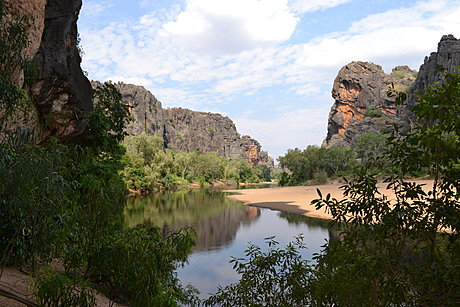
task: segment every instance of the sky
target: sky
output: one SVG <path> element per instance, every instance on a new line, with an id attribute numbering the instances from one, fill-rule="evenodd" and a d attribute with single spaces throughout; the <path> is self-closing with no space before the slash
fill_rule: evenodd
<path id="1" fill-rule="evenodd" d="M 341 67 L 352 61 L 368 61 L 381 65 L 387 74 L 394 66 L 407 65 L 416 71 L 430 53 L 436 51 L 438 42 L 444 34 L 451 34 L 460 39 L 460 0 L 257 0 L 84 0 L 78 23 L 82 47 L 84 52 L 82 66 L 92 80 L 132 83 L 144 86 L 160 100 L 164 107 L 181 107 L 198 111 L 219 113 L 232 119 L 241 135 L 249 135 L 258 140 L 273 158 L 284 155 L 290 147 L 304 149 L 308 145 L 321 145 L 327 133 L 328 114 L 334 101 L 331 96 L 333 81 Z"/>

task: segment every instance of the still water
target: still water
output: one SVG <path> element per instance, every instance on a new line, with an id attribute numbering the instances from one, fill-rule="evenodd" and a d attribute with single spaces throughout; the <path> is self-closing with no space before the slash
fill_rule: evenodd
<path id="1" fill-rule="evenodd" d="M 305 243 L 308 248 L 303 254 L 305 258 L 310 259 L 314 253 L 318 253 L 330 237 L 326 221 L 297 215 L 242 205 L 240 202 L 227 198 L 223 192 L 212 190 L 204 190 L 188 191 L 183 191 L 157 193 L 149 196 L 128 199 L 124 215 L 124 227 L 131 227 L 141 223 L 162 227 L 168 230 L 178 229 L 185 226 L 192 226 L 197 231 L 197 244 L 193 252 L 189 257 L 189 263 L 184 267 L 178 270 L 178 276 L 184 285 L 191 284 L 201 292 L 200 297 L 205 298 L 211 293 L 215 293 L 218 285 L 225 286 L 235 282 L 239 279 L 229 262 L 232 256 L 237 257 L 242 257 L 249 242 L 265 247 L 264 238 L 276 235 L 276 241 L 283 247 L 297 235 L 303 234 Z"/>

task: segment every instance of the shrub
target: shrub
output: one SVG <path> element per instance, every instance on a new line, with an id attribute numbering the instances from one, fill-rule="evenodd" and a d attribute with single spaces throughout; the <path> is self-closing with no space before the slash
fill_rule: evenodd
<path id="1" fill-rule="evenodd" d="M 177 302 L 190 303 L 195 300 L 195 290 L 189 287 L 185 288 L 181 286 L 175 272 L 176 268 L 184 264 L 187 260 L 187 256 L 194 244 L 194 232 L 190 229 L 185 229 L 165 235 L 162 228 L 143 226 L 136 227 L 110 235 L 100 242 L 89 259 L 88 274 L 93 280 L 103 285 L 103 291 L 113 298 L 119 301 L 129 303 L 135 306 L 175 306 Z"/>

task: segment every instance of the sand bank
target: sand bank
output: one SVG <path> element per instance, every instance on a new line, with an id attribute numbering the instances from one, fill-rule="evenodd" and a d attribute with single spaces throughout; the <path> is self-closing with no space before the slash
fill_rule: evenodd
<path id="1" fill-rule="evenodd" d="M 312 186 L 281 187 L 258 189 L 230 190 L 224 190 L 227 192 L 237 193 L 237 195 L 228 195 L 228 197 L 241 201 L 248 205 L 295 213 L 315 218 L 332 219 L 331 215 L 322 210 L 317 210 L 311 203 L 312 200 L 318 198 L 317 189 L 320 189 L 324 198 L 329 192 L 333 198 L 342 199 L 343 195 L 340 186 L 343 184 L 331 184 Z M 391 190 L 385 190 L 386 184 L 380 183 L 378 186 L 380 192 L 383 193 L 391 199 L 395 198 Z M 417 180 L 416 182 L 420 184 L 425 184 L 426 189 L 431 189 L 433 180 Z"/>

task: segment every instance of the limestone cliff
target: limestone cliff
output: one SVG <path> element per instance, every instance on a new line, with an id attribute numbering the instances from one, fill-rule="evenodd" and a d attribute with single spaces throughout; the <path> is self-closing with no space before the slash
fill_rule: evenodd
<path id="1" fill-rule="evenodd" d="M 80 67 L 81 60 L 77 46 L 77 20 L 82 3 L 81 0 L 8 0 L 11 11 L 19 16 L 28 16 L 30 20 L 27 30 L 30 43 L 23 54 L 25 58 L 32 61 L 38 72 L 36 80 L 31 84 L 29 89 L 33 100 L 34 114 L 28 114 L 37 121 L 33 124 L 40 141 L 50 135 L 55 136 L 63 140 L 67 140 L 79 135 L 84 131 L 83 117 L 85 112 L 92 109 L 92 91 L 90 83 L 83 73 Z M 22 84 L 22 71 L 16 79 Z"/>
<path id="2" fill-rule="evenodd" d="M 342 68 L 335 79 L 332 91 L 332 96 L 335 101 L 329 114 L 328 127 L 328 133 L 325 142 L 325 146 L 353 147 L 358 137 L 368 132 L 378 132 L 389 124 L 395 123 L 408 127 L 406 108 L 396 106 L 393 99 L 387 98 L 387 90 L 393 85 L 398 91 L 406 91 L 415 80 L 416 72 L 405 66 L 399 66 L 394 68 L 391 74 L 385 74 L 381 66 L 367 62 L 351 62 Z"/>
<path id="3" fill-rule="evenodd" d="M 34 96 L 39 116 L 42 120 L 44 137 L 52 135 L 64 140 L 80 135 L 84 130 L 83 113 L 92 109 L 92 89 L 89 81 L 82 72 L 80 65 L 81 59 L 77 46 L 77 20 L 82 3 L 81 0 L 47 0 L 45 12 L 45 26 L 40 46 L 34 58 L 34 62 L 39 66 L 39 77 L 31 89 Z"/>
<path id="4" fill-rule="evenodd" d="M 163 137 L 165 145 L 165 149 L 180 152 L 198 151 L 205 152 L 215 152 L 219 155 L 231 159 L 244 158 L 253 164 L 265 164 L 269 166 L 273 163 L 267 152 L 261 151 L 261 146 L 259 142 L 247 136 L 240 137 L 235 125 L 231 119 L 215 113 L 199 112 L 181 108 L 169 108 L 163 109 L 160 101 L 151 93 L 143 87 L 119 82 L 115 85 L 122 95 L 123 102 L 131 106 L 131 110 L 134 121 L 129 125 L 127 132 L 132 135 L 138 135 L 144 131 L 149 135 L 155 135 Z M 99 82 L 93 82 L 93 87 L 98 86 Z"/>
<path id="5" fill-rule="evenodd" d="M 443 72 L 457 72 L 460 65 L 460 41 L 452 35 L 444 35 L 438 45 L 437 51 L 426 57 L 417 74 L 406 66 L 397 66 L 390 75 L 386 75 L 380 66 L 366 62 L 353 62 L 343 67 L 334 81 L 332 95 L 335 101 L 329 115 L 328 132 L 324 145 L 329 146 L 353 147 L 358 137 L 368 132 L 378 132 L 389 124 L 396 123 L 408 129 L 412 126 L 411 117 L 408 107 L 417 103 L 417 93 L 422 92 L 429 86 L 441 82 L 444 78 Z M 392 99 L 387 98 L 386 92 L 392 84 L 397 91 L 407 92 L 407 102 L 402 106 L 396 107 Z"/>
<path id="6" fill-rule="evenodd" d="M 240 157 L 242 153 L 239 147 L 240 137 L 233 122 L 228 117 L 224 117 L 219 114 L 213 113 L 197 112 L 181 108 L 164 109 L 165 127 L 165 140 L 168 148 L 174 151 L 180 151 L 184 152 L 195 151 L 210 152 L 215 151 L 218 155 L 233 159 Z"/>
<path id="7" fill-rule="evenodd" d="M 460 65 L 460 39 L 456 39 L 453 35 L 444 35 L 439 42 L 437 52 L 433 52 L 430 56 L 425 58 L 424 62 L 420 67 L 418 76 L 414 83 L 409 90 L 408 97 L 408 104 L 411 105 L 415 104 L 417 99 L 417 92 L 424 91 L 427 87 L 443 80 L 444 79 L 443 70 L 451 73 L 458 72 L 458 68 Z"/>

